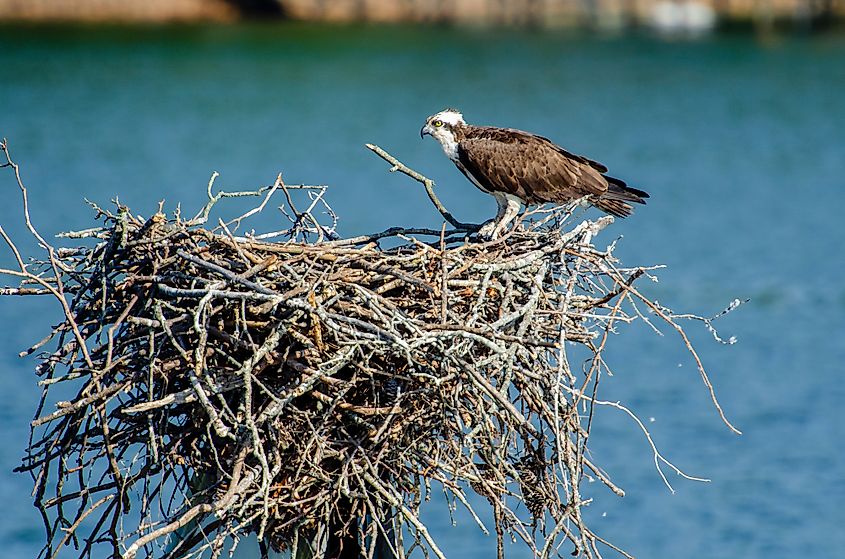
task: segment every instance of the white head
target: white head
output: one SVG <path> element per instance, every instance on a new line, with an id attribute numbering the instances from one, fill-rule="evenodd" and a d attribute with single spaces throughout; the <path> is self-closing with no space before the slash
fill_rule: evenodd
<path id="1" fill-rule="evenodd" d="M 454 161 L 458 161 L 458 142 L 455 133 L 456 129 L 466 124 L 461 113 L 455 109 L 446 109 L 427 118 L 426 123 L 420 130 L 421 137 L 427 134 L 430 135 L 440 143 L 444 151 L 449 158 Z"/>

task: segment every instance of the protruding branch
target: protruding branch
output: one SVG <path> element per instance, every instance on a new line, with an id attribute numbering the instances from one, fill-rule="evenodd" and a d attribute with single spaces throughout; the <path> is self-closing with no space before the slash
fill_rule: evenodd
<path id="1" fill-rule="evenodd" d="M 370 143 L 364 145 L 393 166 L 388 170 L 391 172 L 399 171 L 419 182 L 423 185 L 431 201 L 447 222 L 460 231 L 474 232 L 480 230 L 480 225 L 464 223 L 457 220 L 445 207 L 434 192 L 435 183 L 430 179 L 408 167 L 397 159 L 378 146 Z"/>

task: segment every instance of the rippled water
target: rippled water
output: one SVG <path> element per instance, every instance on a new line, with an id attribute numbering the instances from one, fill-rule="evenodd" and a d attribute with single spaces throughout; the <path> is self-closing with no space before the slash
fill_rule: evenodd
<path id="1" fill-rule="evenodd" d="M 669 478 L 677 492 L 671 495 L 655 472 L 650 449 L 632 422 L 614 409 L 601 410 L 593 434 L 593 456 L 628 493 L 622 500 L 597 485 L 584 488 L 594 499 L 589 511 L 595 530 L 640 558 L 842 557 L 845 490 L 842 362 L 845 358 L 845 228 L 839 216 L 845 205 L 845 42 L 841 37 L 775 39 L 762 42 L 741 35 L 689 42 L 666 42 L 646 37 L 603 37 L 473 29 L 347 28 L 254 25 L 198 28 L 0 28 L 0 134 L 8 137 L 31 191 L 34 221 L 46 234 L 89 225 L 92 214 L 83 198 L 106 203 L 115 196 L 139 213 L 150 214 L 160 199 L 198 209 L 209 174 L 220 170 L 219 187 L 236 188 L 268 183 L 281 170 L 288 181 L 327 184 L 345 235 L 401 224 L 439 226 L 439 219 L 416 184 L 386 172 L 386 166 L 361 146 L 375 141 L 436 181 L 445 202 L 461 220 L 482 220 L 494 213 L 494 204 L 465 181 L 431 141 L 420 141 L 417 132 L 426 116 L 447 105 L 460 107 L 469 121 L 530 129 L 606 163 L 613 173 L 652 193 L 650 204 L 602 234 L 604 243 L 624 234 L 618 252 L 628 264 L 666 263 L 649 292 L 670 306 L 703 314 L 716 313 L 735 297 L 752 300 L 719 323 L 722 333 L 739 337 L 737 346 L 717 345 L 702 328 L 693 332 L 726 411 L 745 434 L 738 438 L 720 424 L 690 359 L 672 331 L 661 337 L 640 326 L 612 339 L 614 376 L 603 381 L 604 398 L 624 400 L 643 418 L 664 454 L 689 473 L 713 479 L 707 484 Z M 8 557 L 33 557 L 41 546 L 40 520 L 29 498 L 30 478 L 10 472 L 22 455 L 37 397 L 32 360 L 17 358 L 15 353 L 41 337 L 57 315 L 48 301 L 2 299 L 0 353 L 0 497 L 6 508 L 0 520 L 0 545 Z M 465 516 L 452 528 L 444 507 L 435 503 L 427 518 L 450 557 L 490 557 L 496 538 L 482 536 Z M 7 202 L 0 207 L 0 223 L 31 249 L 20 223 L 17 192 L 8 171 L 0 179 Z M 270 214 L 260 224 L 270 227 L 278 217 Z"/>

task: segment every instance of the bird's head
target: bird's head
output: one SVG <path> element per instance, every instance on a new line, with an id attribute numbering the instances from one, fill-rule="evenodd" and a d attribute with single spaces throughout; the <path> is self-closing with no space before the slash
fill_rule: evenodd
<path id="1" fill-rule="evenodd" d="M 430 135 L 440 143 L 447 155 L 453 160 L 457 160 L 457 146 L 456 129 L 466 124 L 461 113 L 458 110 L 449 108 L 441 111 L 427 118 L 425 125 L 421 128 L 420 133 L 421 138 L 425 135 Z"/>

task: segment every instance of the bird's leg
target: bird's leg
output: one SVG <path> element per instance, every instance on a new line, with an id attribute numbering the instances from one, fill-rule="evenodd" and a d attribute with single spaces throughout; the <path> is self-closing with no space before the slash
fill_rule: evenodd
<path id="1" fill-rule="evenodd" d="M 491 239 L 496 239 L 507 227 L 510 223 L 519 213 L 521 206 L 521 201 L 513 196 L 506 195 L 501 197 L 504 199 L 504 210 L 500 209 L 501 217 L 499 217 L 491 235 Z"/>
<path id="2" fill-rule="evenodd" d="M 497 238 L 493 235 L 499 224 L 506 214 L 508 201 L 503 195 L 495 192 L 493 195 L 497 203 L 497 213 L 494 219 L 485 222 L 479 231 L 479 235 L 483 238 L 489 239 L 491 240 Z"/>

